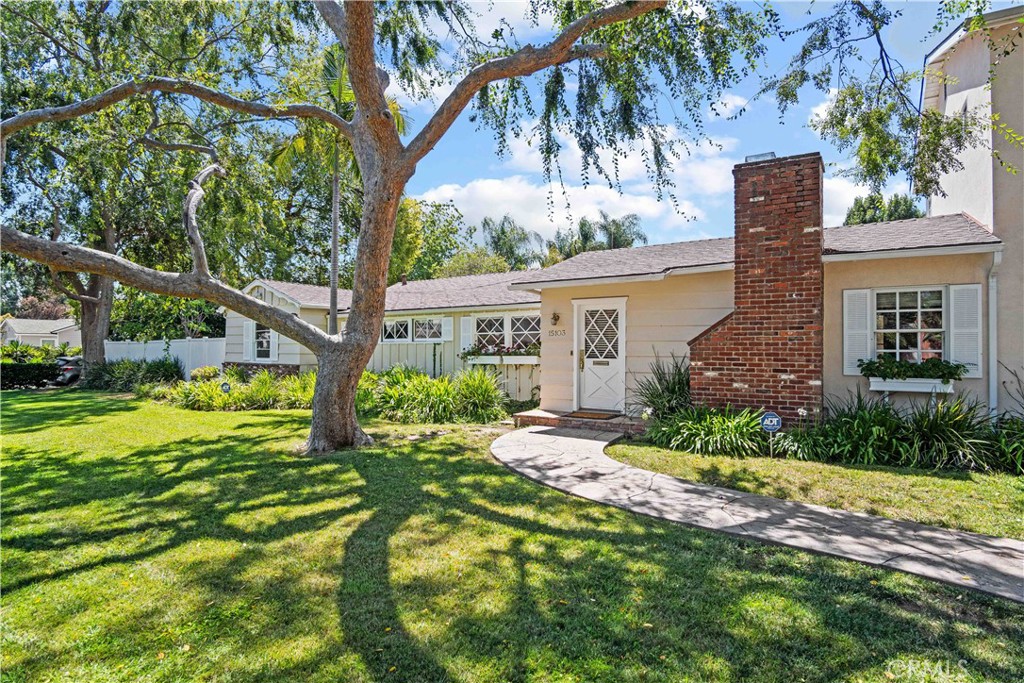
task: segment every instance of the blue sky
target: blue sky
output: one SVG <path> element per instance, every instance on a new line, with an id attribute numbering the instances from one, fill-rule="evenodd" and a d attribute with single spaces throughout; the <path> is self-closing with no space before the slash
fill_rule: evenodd
<path id="1" fill-rule="evenodd" d="M 509 213 L 523 224 L 546 237 L 582 216 L 595 216 L 601 208 L 613 216 L 638 212 L 652 243 L 732 235 L 732 167 L 747 155 L 771 151 L 780 156 L 820 150 L 826 163 L 825 225 L 838 225 L 855 197 L 867 191 L 835 173 L 848 162 L 845 156 L 821 140 L 807 124 L 815 108 L 825 104 L 826 94 L 808 88 L 800 103 L 781 118 L 773 101 L 751 102 L 739 119 L 729 120 L 707 113 L 707 132 L 717 145 L 701 144 L 692 155 L 677 162 L 674 175 L 681 214 L 666 201 L 659 201 L 646 181 L 642 165 L 625 163 L 622 194 L 599 181 L 584 187 L 578 174 L 579 163 L 570 146 L 563 157 L 564 182 L 571 202 L 567 215 L 560 187 L 556 187 L 553 221 L 548 209 L 549 187 L 543 183 L 539 155 L 526 140 L 514 141 L 510 155 L 499 158 L 492 132 L 477 129 L 465 112 L 432 153 L 419 164 L 416 175 L 409 181 L 408 194 L 422 199 L 454 201 L 471 225 L 485 217 Z M 888 28 L 887 44 L 908 69 L 919 69 L 924 56 L 943 36 L 930 34 L 936 19 L 937 2 L 900 2 L 889 4 L 904 14 Z M 488 32 L 501 15 L 516 27 L 521 42 L 542 41 L 545 34 L 534 32 L 523 19 L 524 3 L 508 1 L 479 4 L 480 26 Z M 771 42 L 766 59 L 769 72 L 783 67 L 797 44 L 796 40 Z M 728 112 L 746 103 L 758 87 L 753 77 L 725 94 L 723 108 Z M 792 26 L 806 21 L 807 2 L 783 2 L 775 5 Z M 406 102 L 414 130 L 429 118 L 433 102 Z M 888 190 L 906 191 L 907 185 L 903 178 L 894 178 Z M 817 2 L 811 9 L 816 15 L 829 11 L 828 3 Z M 996 9 L 1016 3 L 996 3 Z"/>

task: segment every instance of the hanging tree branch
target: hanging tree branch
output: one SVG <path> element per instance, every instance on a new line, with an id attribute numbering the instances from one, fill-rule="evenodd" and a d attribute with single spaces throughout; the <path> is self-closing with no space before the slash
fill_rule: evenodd
<path id="1" fill-rule="evenodd" d="M 321 120 L 334 127 L 345 137 L 352 138 L 352 127 L 350 123 L 330 110 L 311 104 L 272 105 L 240 99 L 226 93 L 194 83 L 172 78 L 153 77 L 142 80 L 133 80 L 113 87 L 85 100 L 62 106 L 40 108 L 12 116 L 0 122 L 0 138 L 5 138 L 26 128 L 45 122 L 59 122 L 73 119 L 102 110 L 134 96 L 158 92 L 189 95 L 227 109 L 265 118 L 309 118 Z"/>
<path id="2" fill-rule="evenodd" d="M 196 217 L 196 210 L 204 195 L 202 184 L 210 175 L 226 176 L 225 170 L 216 163 L 201 170 L 189 184 L 189 191 L 184 202 L 183 215 L 183 226 L 186 232 L 193 258 L 193 272 L 201 276 L 210 277 L 208 261 L 203 240 L 198 228 Z"/>
<path id="3" fill-rule="evenodd" d="M 490 60 L 474 68 L 458 83 L 417 136 L 407 146 L 405 154 L 408 164 L 415 164 L 432 149 L 478 92 L 491 82 L 529 75 L 546 68 L 582 59 L 594 59 L 607 57 L 607 46 L 596 44 L 575 45 L 589 31 L 632 19 L 667 6 L 667 0 L 638 0 L 617 4 L 591 12 L 567 25 L 557 37 L 545 46 L 538 48 L 528 45 L 510 55 Z"/>

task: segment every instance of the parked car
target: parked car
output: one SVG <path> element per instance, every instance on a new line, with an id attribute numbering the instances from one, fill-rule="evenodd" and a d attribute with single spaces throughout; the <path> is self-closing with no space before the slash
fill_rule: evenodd
<path id="1" fill-rule="evenodd" d="M 81 377 L 83 362 L 82 356 L 62 356 L 57 358 L 55 362 L 60 370 L 60 376 L 54 382 L 54 384 L 66 386 L 78 381 Z"/>

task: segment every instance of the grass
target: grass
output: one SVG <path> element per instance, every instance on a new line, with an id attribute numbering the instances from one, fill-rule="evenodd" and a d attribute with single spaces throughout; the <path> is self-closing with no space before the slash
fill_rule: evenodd
<path id="1" fill-rule="evenodd" d="M 610 457 L 635 466 L 692 481 L 781 498 L 990 535 L 1024 539 L 1024 477 L 1001 473 L 993 474 L 941 471 L 891 467 L 832 464 L 760 457 L 705 456 L 669 450 L 638 442 L 614 445 L 607 451 Z"/>
<path id="2" fill-rule="evenodd" d="M 134 399 L 73 391 L 2 394 L 4 524 L 2 531 L 3 676 L 5 681 L 658 681 L 920 681 L 925 668 L 937 681 L 1011 681 L 1024 677 L 1024 606 L 911 576 L 673 525 L 570 497 L 527 481 L 496 464 L 486 450 L 499 428 L 483 426 L 425 427 L 369 423 L 378 446 L 312 460 L 295 454 L 310 419 L 308 412 L 196 413 Z"/>

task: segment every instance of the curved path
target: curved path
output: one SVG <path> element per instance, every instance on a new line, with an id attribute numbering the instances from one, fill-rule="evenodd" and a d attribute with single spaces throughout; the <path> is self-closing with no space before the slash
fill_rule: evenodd
<path id="1" fill-rule="evenodd" d="M 579 497 L 692 526 L 881 566 L 1024 602 L 1024 541 L 943 529 L 694 483 L 626 465 L 604 455 L 604 448 L 622 435 L 615 433 L 538 426 L 521 429 L 501 436 L 491 446 L 492 455 L 509 468 L 540 483 Z"/>

